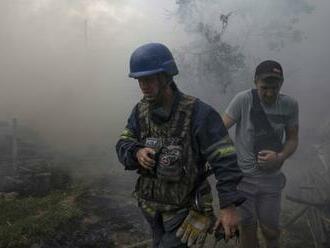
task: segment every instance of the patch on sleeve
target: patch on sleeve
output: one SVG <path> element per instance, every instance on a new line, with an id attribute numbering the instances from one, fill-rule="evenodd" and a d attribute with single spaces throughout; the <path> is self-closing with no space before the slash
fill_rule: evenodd
<path id="1" fill-rule="evenodd" d="M 230 139 L 229 135 L 227 135 L 220 140 L 221 141 L 216 142 L 207 148 L 204 153 L 207 158 L 208 161 L 213 161 L 225 157 L 233 155 L 236 153 L 236 150 L 231 139 Z"/>
<path id="2" fill-rule="evenodd" d="M 133 132 L 130 129 L 126 128 L 122 131 L 122 132 L 120 136 L 120 139 L 127 139 L 125 140 L 129 139 L 127 140 L 137 141 L 137 139 Z"/>

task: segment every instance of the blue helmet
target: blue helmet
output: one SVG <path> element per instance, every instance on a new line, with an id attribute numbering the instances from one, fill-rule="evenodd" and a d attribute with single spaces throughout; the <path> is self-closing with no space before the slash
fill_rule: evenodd
<path id="1" fill-rule="evenodd" d="M 178 75 L 178 69 L 175 62 L 171 52 L 165 45 L 158 43 L 148 43 L 137 48 L 133 53 L 130 58 L 130 70 L 129 77 L 136 78 L 147 76 L 163 72 L 170 76 Z"/>

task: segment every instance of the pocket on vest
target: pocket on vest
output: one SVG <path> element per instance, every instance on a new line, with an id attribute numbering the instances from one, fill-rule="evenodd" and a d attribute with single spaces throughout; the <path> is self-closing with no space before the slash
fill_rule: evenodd
<path id="1" fill-rule="evenodd" d="M 136 187 L 137 196 L 143 199 L 166 204 L 181 206 L 187 205 L 190 199 L 190 195 L 192 188 L 191 184 L 185 181 L 187 180 L 182 180 L 179 182 L 171 182 L 159 179 L 149 178 L 141 176 L 138 180 Z"/>

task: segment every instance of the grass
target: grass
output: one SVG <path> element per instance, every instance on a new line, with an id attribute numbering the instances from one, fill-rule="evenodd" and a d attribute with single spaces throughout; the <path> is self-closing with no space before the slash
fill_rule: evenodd
<path id="1" fill-rule="evenodd" d="M 76 200 L 80 193 L 78 189 L 66 192 L 53 192 L 44 197 L 32 197 L 8 199 L 0 198 L 0 247 L 13 248 L 29 247 L 31 245 L 45 239 L 52 237 L 60 227 L 71 223 L 82 215 L 82 212 Z"/>

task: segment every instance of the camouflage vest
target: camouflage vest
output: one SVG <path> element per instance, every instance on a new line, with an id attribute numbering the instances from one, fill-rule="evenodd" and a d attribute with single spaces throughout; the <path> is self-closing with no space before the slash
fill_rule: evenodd
<path id="1" fill-rule="evenodd" d="M 190 205 L 193 190 L 196 183 L 196 179 L 198 174 L 198 170 L 193 158 L 191 137 L 192 117 L 193 106 L 196 100 L 193 96 L 181 95 L 176 110 L 167 122 L 157 126 L 150 118 L 149 107 L 148 103 L 142 101 L 138 104 L 140 133 L 140 139 L 147 146 L 155 147 L 158 154 L 156 161 L 155 171 L 151 172 L 142 169 L 136 185 L 136 194 L 140 202 L 150 202 L 163 207 L 167 206 L 167 209 L 183 207 Z"/>

